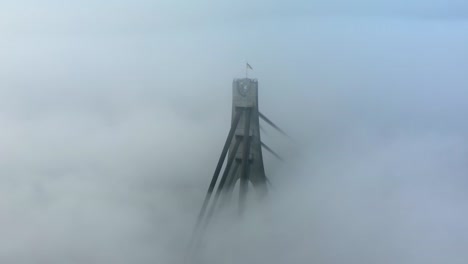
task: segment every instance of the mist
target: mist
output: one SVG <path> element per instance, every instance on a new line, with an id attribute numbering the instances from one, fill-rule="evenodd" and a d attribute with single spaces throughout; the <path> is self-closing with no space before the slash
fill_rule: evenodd
<path id="1" fill-rule="evenodd" d="M 468 243 L 468 179 L 468 127 L 465 123 L 468 63 L 467 4 L 457 1 L 339 1 L 254 1 L 185 3 L 181 1 L 82 1 L 65 5 L 53 0 L 40 2 L 22 1 L 0 4 L 0 243 L 0 263 L 180 263 L 230 125 L 232 79 L 244 76 L 245 60 L 253 66 L 252 76 L 259 81 L 261 111 L 293 136 L 293 143 L 268 130 L 261 139 L 287 158 L 283 165 L 265 153 L 266 174 L 273 183 L 267 200 L 260 203 L 251 202 L 243 220 L 226 212 L 215 219 L 203 240 L 197 256 L 202 263 L 462 263 L 468 258 L 465 248 Z"/>

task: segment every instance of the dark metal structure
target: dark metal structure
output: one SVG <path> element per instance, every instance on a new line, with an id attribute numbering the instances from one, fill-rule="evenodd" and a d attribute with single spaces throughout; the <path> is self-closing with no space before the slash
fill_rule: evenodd
<path id="1" fill-rule="evenodd" d="M 282 160 L 281 157 L 261 141 L 260 128 L 260 119 L 264 119 L 263 120 L 281 133 L 287 136 L 278 126 L 259 112 L 258 95 L 258 81 L 255 79 L 244 78 L 242 79 L 234 79 L 232 87 L 232 120 L 230 129 L 212 178 L 196 223 L 195 229 L 192 237 L 191 246 L 196 238 L 208 224 L 217 206 L 218 201 L 222 195 L 229 196 L 232 192 L 237 182 L 239 181 L 239 214 L 242 215 L 246 206 L 246 198 L 250 181 L 261 198 L 267 194 L 267 186 L 268 180 L 265 174 L 263 160 L 262 147 L 278 158 Z M 227 161 L 213 199 L 211 199 L 222 168 L 227 156 Z"/>

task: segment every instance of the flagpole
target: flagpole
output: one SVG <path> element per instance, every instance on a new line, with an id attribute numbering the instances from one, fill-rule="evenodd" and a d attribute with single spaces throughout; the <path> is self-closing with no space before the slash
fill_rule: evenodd
<path id="1" fill-rule="evenodd" d="M 247 67 L 248 63 L 247 61 L 245 66 L 246 68 L 246 78 L 248 78 L 248 65 Z"/>
<path id="2" fill-rule="evenodd" d="M 247 61 L 245 67 L 246 65 L 246 78 L 248 78 L 248 71 L 249 69 L 253 70 L 253 69 Z"/>

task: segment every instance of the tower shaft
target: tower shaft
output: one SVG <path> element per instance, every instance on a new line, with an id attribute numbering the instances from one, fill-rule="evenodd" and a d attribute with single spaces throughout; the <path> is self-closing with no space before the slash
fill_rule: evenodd
<path id="1" fill-rule="evenodd" d="M 234 120 L 236 112 L 243 109 L 245 113 L 250 114 L 243 114 L 239 123 L 235 131 L 235 136 L 244 140 L 248 139 L 249 144 L 242 144 L 238 150 L 234 153 L 234 142 L 232 142 L 228 156 L 235 155 L 235 161 L 241 164 L 245 163 L 248 167 L 244 170 L 240 170 L 235 174 L 231 175 L 232 179 L 228 182 L 235 184 L 237 180 L 241 179 L 241 187 L 243 178 L 252 183 L 256 190 L 261 195 L 266 194 L 266 178 L 264 169 L 260 131 L 258 100 L 258 83 L 256 79 L 243 78 L 234 80 L 232 90 L 233 97 L 232 106 L 232 119 Z M 244 161 L 244 154 L 248 152 L 247 161 Z M 245 153 L 244 149 L 246 146 L 249 148 Z M 231 189 L 234 186 L 226 186 Z M 245 119 L 249 119 L 248 123 Z M 249 126 L 247 130 L 245 126 Z"/>

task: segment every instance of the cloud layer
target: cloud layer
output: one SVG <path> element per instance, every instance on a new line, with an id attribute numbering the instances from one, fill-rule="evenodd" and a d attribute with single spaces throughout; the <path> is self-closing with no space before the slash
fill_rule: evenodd
<path id="1" fill-rule="evenodd" d="M 243 13 L 246 2 L 227 4 L 203 2 L 198 5 L 169 2 L 114 2 L 109 4 L 89 2 L 66 6 L 50 1 L 39 4 L 25 1 L 25 5 L 3 4 L 0 31 L 4 36 L 0 45 L 0 233 L 0 263 L 178 263 L 191 230 L 229 125 L 232 77 L 242 77 L 244 60 L 249 60 L 260 83 L 262 111 L 289 131 L 300 145 L 298 150 L 271 132 L 263 137 L 267 143 L 287 156 L 296 155 L 288 166 L 282 167 L 266 154 L 267 172 L 274 185 L 267 204 L 251 206 L 252 213 L 241 222 L 223 223 L 229 219 L 221 217 L 215 222 L 199 255 L 203 263 L 339 263 L 442 263 L 462 263 L 466 258 L 463 248 L 467 241 L 465 181 L 467 152 L 465 116 L 468 61 L 466 23 L 462 18 L 465 5 L 460 2 L 421 2 L 372 4 L 362 1 L 350 7 L 334 8 L 344 3 L 298 2 L 268 5 L 263 1 L 251 2 L 252 8 Z M 432 16 L 458 19 L 425 19 Z"/>

